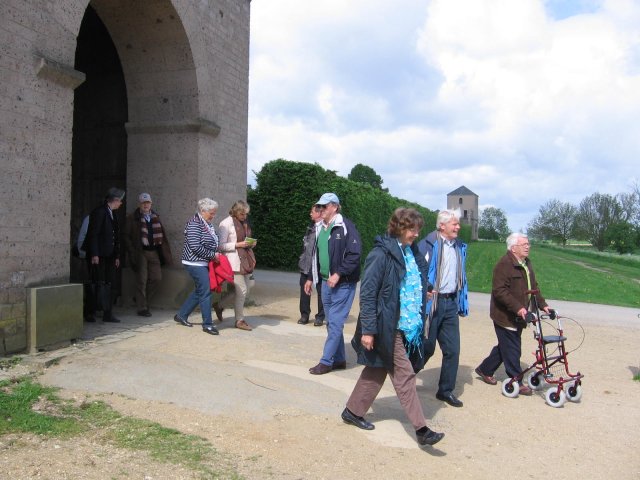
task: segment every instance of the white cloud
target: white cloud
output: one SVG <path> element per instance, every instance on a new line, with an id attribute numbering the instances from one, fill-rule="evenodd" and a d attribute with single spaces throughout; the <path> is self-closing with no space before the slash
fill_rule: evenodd
<path id="1" fill-rule="evenodd" d="M 306 2 L 287 0 L 252 2 L 252 38 L 250 90 L 249 170 L 259 170 L 263 163 L 276 158 L 315 162 L 346 176 L 356 163 L 367 163 L 380 174 L 392 194 L 434 208 L 444 207 L 445 194 L 463 184 L 480 196 L 480 202 L 505 209 L 515 230 L 525 226 L 541 205 L 551 198 L 577 203 L 592 192 L 615 193 L 627 191 L 633 179 L 638 177 L 635 157 L 640 148 L 636 126 L 640 103 L 640 3 L 630 0 L 581 0 L 567 10 L 565 2 L 533 0 L 432 0 L 428 2 L 373 0 Z"/>

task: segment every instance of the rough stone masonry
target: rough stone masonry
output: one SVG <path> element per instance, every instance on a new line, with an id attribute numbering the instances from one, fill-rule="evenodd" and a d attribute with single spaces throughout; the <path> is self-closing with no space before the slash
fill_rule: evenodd
<path id="1" fill-rule="evenodd" d="M 121 215 L 136 208 L 135 199 L 142 190 L 152 193 L 170 237 L 178 269 L 183 226 L 199 198 L 210 196 L 220 203 L 221 213 L 246 194 L 250 0 L 1 0 L 0 13 L 0 355 L 26 350 L 28 336 L 26 288 L 69 283 L 73 268 L 69 247 L 84 214 L 100 202 L 108 186 L 118 186 L 127 190 L 129 200 Z"/>

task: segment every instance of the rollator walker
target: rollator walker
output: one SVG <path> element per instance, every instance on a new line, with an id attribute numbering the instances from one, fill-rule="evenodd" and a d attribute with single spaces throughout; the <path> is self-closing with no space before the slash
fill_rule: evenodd
<path id="1" fill-rule="evenodd" d="M 574 374 L 569 371 L 568 356 L 565 346 L 566 338 L 563 334 L 563 329 L 560 316 L 555 310 L 550 310 L 550 314 L 540 313 L 536 297 L 538 290 L 529 290 L 525 292 L 531 296 L 531 301 L 525 321 L 533 325 L 534 329 L 534 337 L 537 342 L 537 348 L 534 353 L 536 361 L 517 376 L 504 380 L 502 384 L 502 394 L 513 399 L 519 395 L 520 383 L 525 377 L 530 388 L 535 391 L 549 387 L 546 391 L 546 403 L 555 408 L 563 406 L 567 399 L 572 402 L 579 402 L 582 396 L 582 378 L 585 376 L 578 372 Z M 544 335 L 542 329 L 542 323 L 547 320 L 555 320 L 557 324 L 556 331 L 557 335 Z"/>

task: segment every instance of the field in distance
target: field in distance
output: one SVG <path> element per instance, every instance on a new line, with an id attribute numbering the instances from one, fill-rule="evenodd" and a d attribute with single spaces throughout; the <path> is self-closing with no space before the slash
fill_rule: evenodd
<path id="1" fill-rule="evenodd" d="M 544 297 L 553 299 L 630 307 L 640 307 L 640 257 L 636 255 L 622 255 L 598 252 L 584 249 L 566 248 L 532 243 L 530 256 L 539 286 Z M 492 270 L 498 260 L 506 251 L 506 244 L 494 242 L 470 242 L 467 255 L 467 271 L 470 291 L 490 293 L 491 289 Z"/>

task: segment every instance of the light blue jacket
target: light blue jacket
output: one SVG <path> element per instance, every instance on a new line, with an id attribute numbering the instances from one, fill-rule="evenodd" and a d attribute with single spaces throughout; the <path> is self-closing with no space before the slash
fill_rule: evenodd
<path id="1" fill-rule="evenodd" d="M 428 263 L 428 281 L 437 288 L 437 274 L 441 252 L 441 245 L 439 241 L 439 236 L 437 231 L 433 231 L 418 243 L 418 249 Z M 457 299 L 458 303 L 458 314 L 461 316 L 467 316 L 469 311 L 468 302 L 468 289 L 466 273 L 466 259 L 467 245 L 456 238 L 455 245 L 458 254 L 460 275 L 458 277 Z M 427 312 L 432 313 L 435 308 L 434 300 L 437 296 L 433 295 L 427 306 Z"/>

